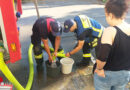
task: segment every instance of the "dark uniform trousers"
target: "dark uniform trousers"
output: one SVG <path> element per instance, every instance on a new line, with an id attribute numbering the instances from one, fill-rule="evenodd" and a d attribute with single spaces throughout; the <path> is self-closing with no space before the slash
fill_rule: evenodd
<path id="1" fill-rule="evenodd" d="M 31 37 L 31 42 L 34 46 L 33 47 L 34 56 L 37 63 L 38 64 L 42 64 L 43 60 L 43 55 L 42 51 L 43 49 L 41 45 L 41 39 L 36 33 L 34 36 L 34 33 Z M 48 37 L 54 49 L 55 49 L 55 38 L 57 38 L 50 33 L 48 36 L 50 37 Z M 62 47 L 60 46 L 58 50 L 58 52 L 63 53 L 64 53 L 64 51 Z M 58 57 L 59 60 L 62 58 Z"/>
<path id="2" fill-rule="evenodd" d="M 88 61 L 88 64 L 90 62 L 91 58 L 91 50 L 97 46 L 97 40 L 99 39 L 96 38 L 90 43 L 85 42 L 83 46 L 83 50 L 82 48 L 83 52 L 83 60 Z"/>

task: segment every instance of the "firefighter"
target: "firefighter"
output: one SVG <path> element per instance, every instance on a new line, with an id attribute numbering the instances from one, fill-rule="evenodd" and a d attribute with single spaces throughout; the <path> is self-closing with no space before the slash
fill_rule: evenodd
<path id="1" fill-rule="evenodd" d="M 61 37 L 60 37 L 62 33 L 62 27 L 60 23 L 56 20 L 50 17 L 42 17 L 44 18 L 40 18 L 37 20 L 36 21 L 33 26 L 32 31 L 31 41 L 34 46 L 33 48 L 34 54 L 35 59 L 37 64 L 40 65 L 43 63 L 43 56 L 42 52 L 41 41 L 43 42 L 45 49 L 48 55 L 48 59 L 51 64 L 52 60 L 53 62 L 52 57 L 49 47 L 48 42 L 50 40 L 52 45 L 55 50 L 54 51 L 54 56 L 57 56 L 57 52 L 63 53 L 64 52 L 61 46 L 60 45 L 60 41 Z"/>
<path id="2" fill-rule="evenodd" d="M 77 37 L 78 43 L 76 47 L 71 51 L 67 53 L 66 54 L 67 57 L 69 57 L 77 52 L 81 49 L 83 50 L 83 59 L 79 62 L 76 63 L 76 65 L 81 67 L 84 66 L 88 66 L 90 61 L 91 61 L 91 52 L 90 54 L 91 49 L 95 48 L 97 46 L 97 42 L 98 40 L 102 35 L 103 30 L 103 26 L 93 19 L 88 17 L 84 15 L 77 15 L 79 16 L 75 16 L 74 19 L 73 21 L 73 19 L 69 19 L 64 22 L 64 32 L 66 33 L 70 31 L 71 32 L 75 32 Z"/>

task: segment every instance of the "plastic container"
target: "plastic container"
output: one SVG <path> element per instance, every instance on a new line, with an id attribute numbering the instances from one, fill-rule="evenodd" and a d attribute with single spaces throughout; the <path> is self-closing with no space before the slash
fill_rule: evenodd
<path id="1" fill-rule="evenodd" d="M 46 63 L 47 72 L 47 76 L 54 78 L 56 78 L 60 76 L 61 74 L 61 65 L 59 61 L 56 61 L 56 63 L 57 67 L 52 67 L 50 63 L 49 64 L 49 60 L 47 60 Z"/>
<path id="2" fill-rule="evenodd" d="M 71 58 L 65 57 L 67 58 L 62 58 L 60 61 L 60 62 L 62 66 L 62 73 L 65 74 L 70 74 L 71 73 L 74 62 L 75 61 Z"/>

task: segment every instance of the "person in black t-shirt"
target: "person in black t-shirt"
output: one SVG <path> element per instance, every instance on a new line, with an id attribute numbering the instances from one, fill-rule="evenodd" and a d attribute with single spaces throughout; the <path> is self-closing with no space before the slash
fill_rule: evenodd
<path id="1" fill-rule="evenodd" d="M 62 33 L 62 27 L 60 23 L 54 19 L 49 17 L 43 17 L 45 18 L 40 18 L 37 20 L 36 21 L 33 26 L 32 31 L 33 32 L 31 37 L 31 41 L 34 46 L 33 49 L 35 57 L 35 59 L 37 63 L 38 64 L 42 64 L 43 60 L 42 50 L 41 43 L 41 39 L 43 43 L 46 51 L 48 55 L 49 59 L 49 63 L 50 62 L 54 61 L 52 60 L 52 56 L 50 51 L 48 43 L 48 39 L 50 40 L 52 45 L 55 50 L 54 49 L 54 54 L 56 57 L 58 51 L 59 52 L 64 52 L 61 46 L 60 45 L 60 41 L 61 37 L 60 37 Z"/>
<path id="2" fill-rule="evenodd" d="M 125 90 L 126 85 L 127 85 L 130 80 L 130 24 L 126 23 L 124 20 L 127 13 L 128 7 L 126 0 L 108 0 L 108 1 L 105 6 L 105 10 L 106 20 L 107 22 L 110 26 L 105 29 L 101 38 L 99 41 L 97 48 L 97 54 L 96 67 L 94 71 L 94 82 L 95 90 Z"/>

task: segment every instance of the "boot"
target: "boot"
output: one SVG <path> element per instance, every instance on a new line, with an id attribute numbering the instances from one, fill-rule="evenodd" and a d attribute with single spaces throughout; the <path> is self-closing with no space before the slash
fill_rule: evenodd
<path id="1" fill-rule="evenodd" d="M 43 63 L 43 58 L 41 59 L 35 59 L 37 64 L 38 65 L 42 65 Z"/>
<path id="2" fill-rule="evenodd" d="M 37 65 L 42 65 L 43 61 L 42 48 L 40 44 L 36 45 L 34 45 L 33 49 L 34 55 Z"/>
<path id="3" fill-rule="evenodd" d="M 83 58 L 81 61 L 76 63 L 76 66 L 81 67 L 83 67 L 88 66 L 91 59 L 92 58 Z"/>
<path id="4" fill-rule="evenodd" d="M 42 65 L 37 64 L 36 68 L 37 70 L 37 72 L 42 72 L 44 68 L 43 67 Z"/>

